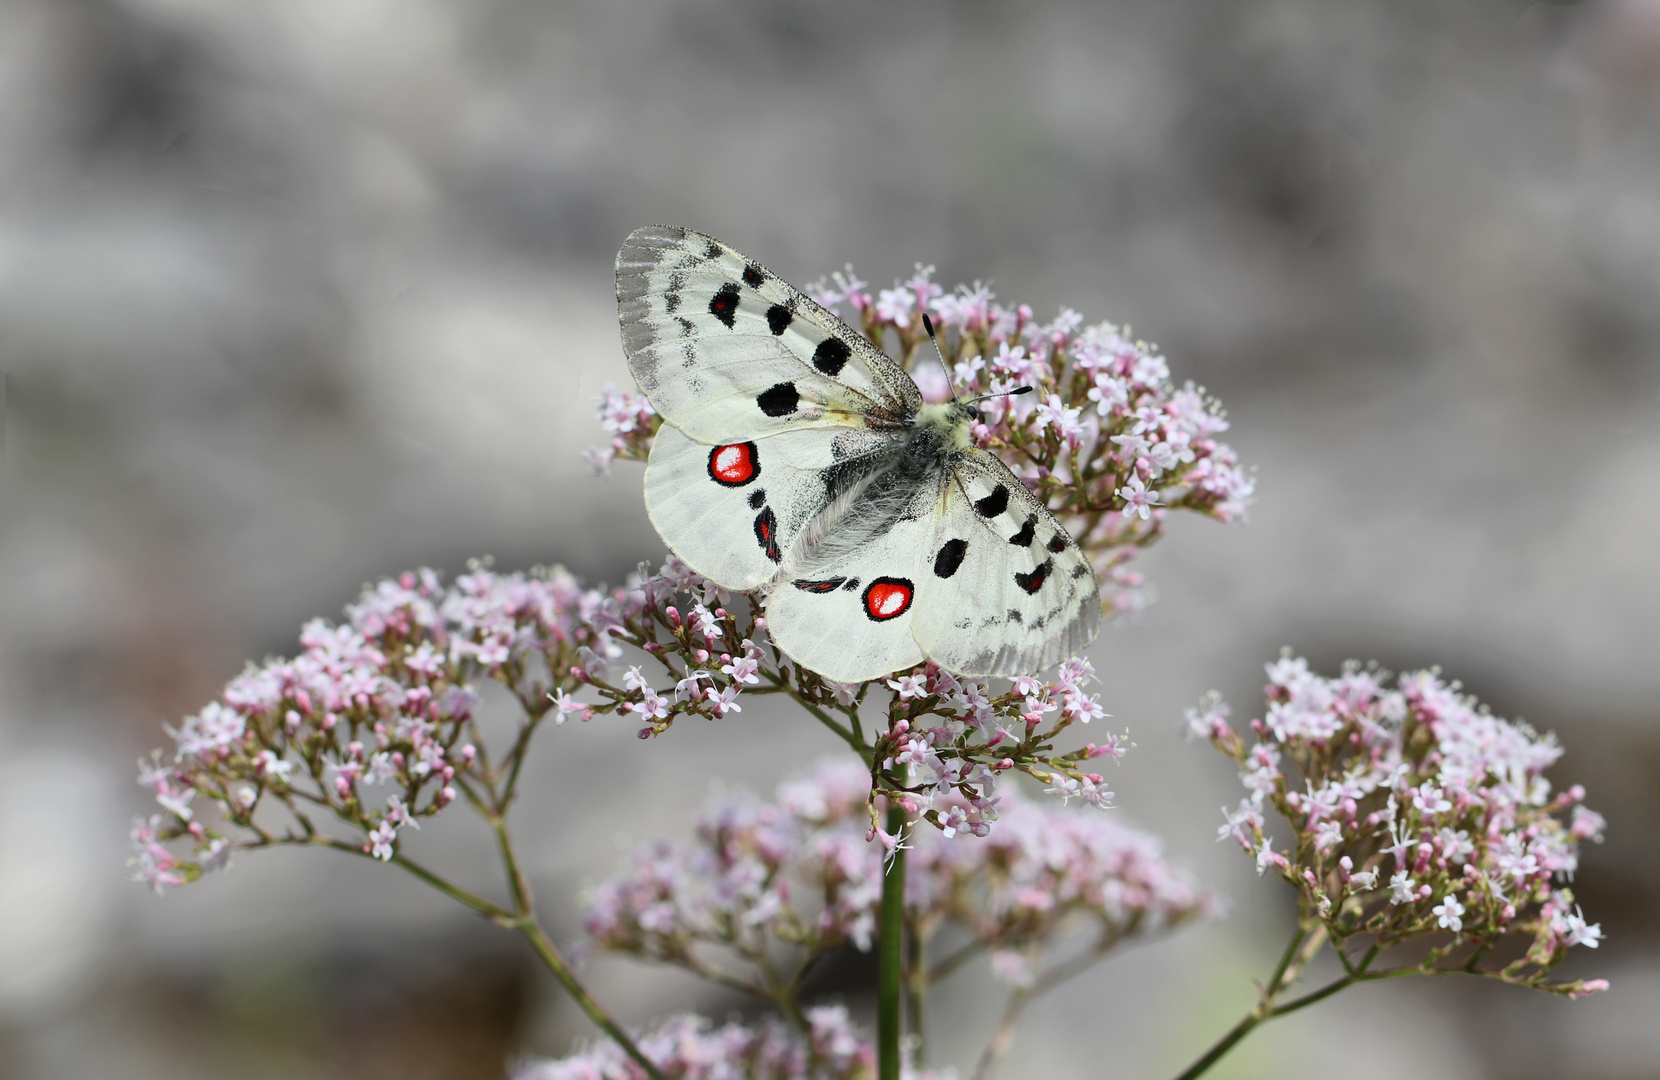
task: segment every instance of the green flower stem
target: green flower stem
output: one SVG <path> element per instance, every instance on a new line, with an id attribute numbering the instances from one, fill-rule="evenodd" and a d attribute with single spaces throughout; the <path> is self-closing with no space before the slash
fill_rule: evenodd
<path id="1" fill-rule="evenodd" d="M 905 880 L 905 859 L 903 849 L 896 846 L 884 873 L 879 936 L 878 1043 L 878 1080 L 900 1080 L 901 1060 L 901 1005 L 903 993 L 903 900 Z M 893 836 L 902 837 L 907 822 L 905 810 L 890 803 L 885 829 Z"/>
<path id="2" fill-rule="evenodd" d="M 1298 979 L 1302 970 L 1327 940 L 1325 927 L 1319 924 L 1312 926 L 1300 925 L 1288 943 L 1267 986 L 1262 987 L 1259 1003 L 1201 1057 L 1180 1074 L 1175 1080 L 1194 1080 L 1205 1073 L 1256 1027 L 1268 1020 L 1316 1002 L 1360 980 L 1365 975 L 1346 975 L 1323 988 L 1283 1006 L 1278 1004 L 1280 998 Z"/>
<path id="3" fill-rule="evenodd" d="M 437 890 L 483 915 L 499 926 L 517 931 L 527 939 L 543 963 L 589 1018 L 619 1045 L 640 1067 L 651 1080 L 665 1080 L 664 1076 L 577 979 L 566 961 L 535 919 L 528 885 L 520 872 L 504 822 L 500 817 L 492 817 L 491 822 L 497 835 L 517 911 L 509 911 L 462 888 L 401 854 L 394 854 L 390 861 Z M 314 834 L 305 841 L 362 857 L 372 857 L 361 848 L 337 839 Z"/>
<path id="4" fill-rule="evenodd" d="M 565 960 L 532 916 L 520 920 L 516 928 L 529 942 L 545 965 L 577 1004 L 592 1021 L 609 1035 L 652 1080 L 665 1080 L 663 1074 L 640 1050 L 630 1037 L 604 1010 L 575 977 Z"/>

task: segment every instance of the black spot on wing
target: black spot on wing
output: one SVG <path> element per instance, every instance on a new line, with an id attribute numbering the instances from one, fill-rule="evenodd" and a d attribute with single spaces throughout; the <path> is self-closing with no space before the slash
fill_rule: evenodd
<path id="1" fill-rule="evenodd" d="M 720 245 L 711 239 L 705 249 L 704 255 L 706 259 L 713 260 L 719 259 L 722 254 L 722 249 Z"/>
<path id="2" fill-rule="evenodd" d="M 776 384 L 756 397 L 757 404 L 766 415 L 774 417 L 785 416 L 795 411 L 799 402 L 800 396 L 794 384 L 787 382 Z"/>
<path id="3" fill-rule="evenodd" d="M 1012 608 L 1007 610 L 1006 617 L 1008 621 L 1017 625 L 1022 623 L 1022 613 L 1017 609 Z"/>
<path id="4" fill-rule="evenodd" d="M 1008 490 L 1003 484 L 998 484 L 990 494 L 974 502 L 975 511 L 985 518 L 993 518 L 1003 513 L 1006 509 L 1009 501 Z"/>
<path id="5" fill-rule="evenodd" d="M 1071 570 L 1070 576 L 1075 580 L 1091 574 L 1090 567 L 1085 563 L 1081 562 Z"/>
<path id="6" fill-rule="evenodd" d="M 813 355 L 812 362 L 819 371 L 833 377 L 838 375 L 851 357 L 851 350 L 846 343 L 835 337 L 829 337 L 820 342 Z"/>
<path id="7" fill-rule="evenodd" d="M 670 292 L 665 294 L 664 300 L 665 306 L 665 313 L 672 314 L 679 310 L 681 299 L 681 295 L 677 292 Z"/>
<path id="8" fill-rule="evenodd" d="M 754 288 L 758 288 L 764 283 L 764 275 L 757 265 L 749 264 L 742 273 L 742 279 L 744 283 Z"/>
<path id="9" fill-rule="evenodd" d="M 860 583 L 859 577 L 851 577 L 843 587 L 843 591 L 847 591 L 851 592 L 856 591 Z"/>
<path id="10" fill-rule="evenodd" d="M 800 590 L 811 593 L 829 593 L 845 585 L 847 579 L 838 577 L 819 581 L 799 580 L 794 581 L 793 585 Z"/>
<path id="11" fill-rule="evenodd" d="M 1053 559 L 1047 559 L 1028 573 L 1015 572 L 1014 577 L 1016 584 L 1029 594 L 1035 594 L 1042 586 L 1049 575 L 1053 565 Z"/>
<path id="12" fill-rule="evenodd" d="M 1020 531 L 1008 539 L 1010 544 L 1023 547 L 1030 547 L 1035 537 L 1035 529 L 1038 519 L 1038 515 L 1034 514 L 1028 518 Z"/>
<path id="13" fill-rule="evenodd" d="M 1067 543 L 1067 538 L 1062 534 L 1057 533 L 1046 545 L 1048 551 L 1057 554 L 1065 550 Z"/>
<path id="14" fill-rule="evenodd" d="M 730 329 L 734 328 L 739 295 L 739 290 L 736 284 L 729 282 L 722 285 L 720 289 L 710 300 L 709 311 L 721 322 Z"/>
<path id="15" fill-rule="evenodd" d="M 776 517 L 770 507 L 763 510 L 754 520 L 754 531 L 758 542 L 767 558 L 776 563 L 781 561 L 782 554 L 777 542 L 777 528 Z"/>
<path id="16" fill-rule="evenodd" d="M 962 564 L 967 546 L 967 541 L 962 539 L 950 539 L 938 550 L 934 563 L 934 572 L 938 578 L 948 579 L 954 575 Z"/>
<path id="17" fill-rule="evenodd" d="M 749 504 L 752 509 L 759 509 L 765 504 L 765 493 L 764 489 L 758 489 L 749 496 L 748 500 Z"/>
<path id="18" fill-rule="evenodd" d="M 793 313 L 788 306 L 780 304 L 774 304 L 766 311 L 766 318 L 770 331 L 775 336 L 781 335 L 793 320 Z"/>

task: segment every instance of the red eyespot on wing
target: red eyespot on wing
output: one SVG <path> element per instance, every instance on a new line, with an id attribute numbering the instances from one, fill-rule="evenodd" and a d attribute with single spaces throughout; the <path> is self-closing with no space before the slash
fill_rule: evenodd
<path id="1" fill-rule="evenodd" d="M 752 442 L 717 446 L 711 450 L 708 462 L 708 473 L 715 482 L 728 487 L 740 487 L 753 481 L 760 473 L 756 444 Z"/>
<path id="2" fill-rule="evenodd" d="M 914 593 L 913 583 L 907 579 L 890 577 L 880 577 L 872 581 L 863 592 L 863 604 L 868 617 L 874 621 L 886 621 L 900 616 L 910 607 Z"/>

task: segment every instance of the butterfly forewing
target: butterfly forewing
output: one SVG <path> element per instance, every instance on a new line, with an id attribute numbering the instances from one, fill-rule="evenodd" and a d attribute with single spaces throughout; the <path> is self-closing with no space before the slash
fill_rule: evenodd
<path id="1" fill-rule="evenodd" d="M 700 441 L 725 439 L 739 424 L 750 438 L 802 426 L 904 425 L 922 403 L 914 384 L 898 366 L 840 320 L 763 267 L 702 233 L 655 225 L 630 234 L 616 261 L 619 319 L 632 373 L 641 389 L 664 418 Z"/>

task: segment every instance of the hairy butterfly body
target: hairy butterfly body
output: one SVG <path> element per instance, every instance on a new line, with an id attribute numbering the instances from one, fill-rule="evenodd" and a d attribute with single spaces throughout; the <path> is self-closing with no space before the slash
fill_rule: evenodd
<path id="1" fill-rule="evenodd" d="M 725 588 L 747 591 L 770 586 L 767 621 L 775 644 L 798 663 L 836 682 L 871 680 L 929 659 L 958 674 L 1007 676 L 1034 672 L 1074 655 L 1092 640 L 1099 626 L 1099 590 L 1088 561 L 1061 525 L 998 458 L 970 441 L 974 407 L 962 402 L 928 405 L 907 373 L 856 331 L 769 271 L 710 237 L 686 229 L 652 226 L 631 233 L 617 256 L 617 293 L 623 342 L 636 383 L 665 421 L 651 450 L 644 481 L 648 515 L 670 549 L 694 570 Z"/>

